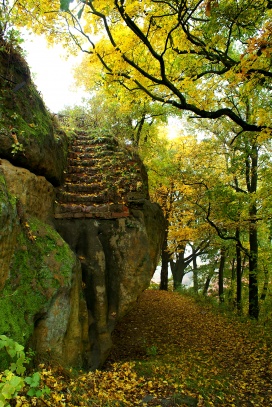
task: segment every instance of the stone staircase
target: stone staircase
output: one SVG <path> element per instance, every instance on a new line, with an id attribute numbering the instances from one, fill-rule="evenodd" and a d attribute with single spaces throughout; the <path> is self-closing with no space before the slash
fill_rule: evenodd
<path id="1" fill-rule="evenodd" d="M 142 165 L 137 157 L 125 148 L 120 148 L 116 140 L 109 136 L 98 136 L 94 133 L 88 133 L 84 131 L 77 131 L 76 135 L 70 146 L 68 154 L 68 160 L 64 183 L 61 187 L 57 188 L 55 208 L 55 219 L 68 218 L 94 218 L 111 219 L 129 216 L 129 211 L 128 206 L 130 201 L 138 200 L 146 197 L 147 185 L 144 185 L 142 174 Z"/>

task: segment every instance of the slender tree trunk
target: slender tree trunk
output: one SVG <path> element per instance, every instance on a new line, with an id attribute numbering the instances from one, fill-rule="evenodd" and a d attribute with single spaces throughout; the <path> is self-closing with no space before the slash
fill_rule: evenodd
<path id="1" fill-rule="evenodd" d="M 233 309 L 236 308 L 236 301 L 234 298 L 234 287 L 236 280 L 236 271 L 235 267 L 236 259 L 234 258 L 232 259 L 231 270 L 231 278 L 230 289 L 228 295 L 228 302 L 229 306 Z"/>
<path id="2" fill-rule="evenodd" d="M 249 217 L 250 221 L 249 230 L 249 295 L 249 315 L 251 318 L 258 319 L 259 315 L 258 290 L 258 281 L 257 277 L 258 267 L 258 244 L 257 221 L 256 219 L 257 215 L 257 208 L 254 196 L 257 190 L 258 168 L 258 148 L 255 142 L 251 147 L 251 151 L 246 161 L 246 170 L 247 188 L 250 193 L 252 201 L 249 210 Z"/>
<path id="3" fill-rule="evenodd" d="M 209 287 L 211 279 L 212 279 L 214 273 L 214 269 L 212 272 L 210 272 L 206 279 L 203 289 L 203 295 L 206 296 L 208 292 Z"/>
<path id="4" fill-rule="evenodd" d="M 160 290 L 168 290 L 168 266 L 170 259 L 170 255 L 168 251 L 168 245 L 169 223 L 169 218 L 172 208 L 173 201 L 174 199 L 172 191 L 173 191 L 173 185 L 171 185 L 171 188 L 161 192 L 161 205 L 164 211 L 165 221 L 165 234 L 162 249 L 161 259 L 162 259 L 161 275 L 160 286 Z"/>
<path id="5" fill-rule="evenodd" d="M 264 301 L 266 297 L 268 291 L 269 279 L 269 275 L 267 267 L 265 265 L 264 272 L 264 283 L 262 291 L 260 298 L 261 301 Z"/>
<path id="6" fill-rule="evenodd" d="M 136 127 L 138 127 L 134 140 L 134 143 L 133 143 L 135 147 L 138 147 L 139 145 L 142 129 L 145 122 L 146 116 L 144 113 L 139 123 L 138 122 Z"/>
<path id="7" fill-rule="evenodd" d="M 197 263 L 197 257 L 195 254 L 193 257 L 193 285 L 194 291 L 197 295 L 198 293 L 199 288 L 198 283 L 198 277 L 197 266 L 198 268 Z M 194 253 L 194 248 L 193 251 Z"/>
<path id="8" fill-rule="evenodd" d="M 211 279 L 211 276 L 208 276 L 206 279 L 203 290 L 203 294 L 204 296 L 207 295 Z"/>
<path id="9" fill-rule="evenodd" d="M 238 313 L 241 314 L 242 310 L 242 265 L 241 250 L 238 244 L 236 244 L 236 282 L 237 286 L 236 291 L 236 305 Z M 240 232 L 239 228 L 236 228 L 236 239 L 239 240 L 240 238 Z"/>
<path id="10" fill-rule="evenodd" d="M 167 250 L 168 230 L 168 225 L 166 231 L 162 249 L 162 264 L 161 268 L 160 285 L 160 290 L 168 290 L 168 271 L 169 257 L 170 257 L 168 252 Z"/>
<path id="11" fill-rule="evenodd" d="M 249 268 L 249 315 L 251 318 L 258 319 L 259 315 L 258 287 L 257 269 L 258 265 L 258 245 L 257 234 L 256 223 L 252 222 L 250 225 L 249 240 L 250 247 Z"/>
<path id="12" fill-rule="evenodd" d="M 261 301 L 264 301 L 266 298 L 268 290 L 269 282 L 269 273 L 267 265 L 264 265 L 264 282 L 262 292 L 260 298 Z M 270 235 L 268 239 L 269 241 L 269 245 L 271 241 L 271 236 Z"/>
<path id="13" fill-rule="evenodd" d="M 222 303 L 224 302 L 224 268 L 226 256 L 226 250 L 223 246 L 223 248 L 221 248 L 220 258 L 219 271 L 218 277 L 219 293 L 219 302 Z"/>

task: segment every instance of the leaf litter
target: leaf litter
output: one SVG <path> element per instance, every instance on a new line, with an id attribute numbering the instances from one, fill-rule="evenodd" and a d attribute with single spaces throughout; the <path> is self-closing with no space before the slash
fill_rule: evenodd
<path id="1" fill-rule="evenodd" d="M 215 312 L 207 305 L 196 302 L 193 298 L 176 293 L 154 290 L 147 290 L 142 294 L 133 310 L 119 322 L 112 336 L 113 340 L 112 351 L 103 369 L 92 372 L 76 372 L 58 367 L 50 368 L 44 365 L 40 365 L 42 385 L 47 385 L 51 390 L 51 394 L 40 399 L 27 398 L 22 395 L 17 397 L 16 406 L 58 406 L 62 407 L 87 406 L 99 407 L 154 406 L 194 406 L 267 407 L 272 405 L 272 358 L 271 335 L 267 336 L 262 328 L 249 320 L 240 321 Z"/>

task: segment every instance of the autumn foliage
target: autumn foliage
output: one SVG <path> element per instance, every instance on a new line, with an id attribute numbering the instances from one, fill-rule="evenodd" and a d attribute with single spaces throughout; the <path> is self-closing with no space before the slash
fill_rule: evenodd
<path id="1" fill-rule="evenodd" d="M 137 305 L 118 325 L 113 335 L 114 347 L 108 361 L 103 370 L 92 372 L 76 372 L 58 367 L 51 368 L 45 364 L 40 365 L 42 384 L 48 386 L 51 391 L 50 395 L 37 399 L 19 395 L 13 405 L 18 406 L 54 406 L 59 407 L 92 406 L 96 407 L 109 406 L 206 406 L 256 406 L 269 407 L 272 402 L 272 393 L 271 334 L 251 321 L 240 322 L 214 310 L 209 303 L 198 303 L 192 298 L 175 293 L 149 290 L 144 292 Z"/>

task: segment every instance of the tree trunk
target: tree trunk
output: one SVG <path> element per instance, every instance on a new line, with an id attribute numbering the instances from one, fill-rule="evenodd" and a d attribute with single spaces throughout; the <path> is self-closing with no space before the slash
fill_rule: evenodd
<path id="1" fill-rule="evenodd" d="M 168 274 L 169 254 L 167 250 L 168 230 L 168 226 L 166 231 L 162 249 L 162 257 L 161 255 L 162 261 L 161 271 L 160 282 L 160 290 L 168 290 Z"/>
<path id="2" fill-rule="evenodd" d="M 139 147 L 140 139 L 143 126 L 145 122 L 146 116 L 144 113 L 143 116 L 141 118 L 140 122 L 138 122 L 136 128 L 138 127 L 136 134 L 134 138 L 134 140 L 133 144 L 135 147 Z"/>
<path id="3" fill-rule="evenodd" d="M 176 254 L 177 258 L 175 262 L 172 262 L 171 267 L 173 277 L 174 289 L 175 290 L 181 287 L 183 278 L 185 274 L 185 269 L 187 265 L 186 261 L 185 263 L 185 258 L 184 253 L 185 249 L 184 247 L 184 251 L 180 251 L 180 252 Z"/>
<path id="4" fill-rule="evenodd" d="M 218 277 L 219 293 L 219 302 L 222 303 L 224 302 L 224 268 L 226 256 L 226 250 L 223 246 L 223 248 L 221 248 L 220 258 L 219 271 Z"/>
<path id="5" fill-rule="evenodd" d="M 257 206 L 255 201 L 254 196 L 257 190 L 258 168 L 258 149 L 256 144 L 254 143 L 251 148 L 251 151 L 246 161 L 246 174 L 247 188 L 251 195 L 252 202 L 249 209 L 249 217 L 250 221 L 249 230 L 249 312 L 248 310 L 250 318 L 258 319 L 259 315 L 258 290 L 258 281 L 257 277 L 258 265 L 258 248 L 257 217 Z"/>
<path id="6" fill-rule="evenodd" d="M 174 198 L 172 193 L 173 189 L 173 185 L 171 185 L 171 188 L 165 191 L 161 192 L 161 205 L 164 211 L 165 221 L 165 234 L 162 249 L 161 259 L 162 259 L 161 275 L 160 286 L 160 290 L 168 290 L 168 266 L 170 259 L 170 255 L 168 251 L 168 245 L 169 223 L 169 218 L 171 211 Z"/>
<path id="7" fill-rule="evenodd" d="M 249 315 L 251 318 L 258 319 L 259 315 L 258 291 L 257 267 L 258 265 L 258 247 L 257 232 L 256 225 L 253 221 L 250 226 L 249 241 L 250 246 L 249 269 Z"/>
<path id="8" fill-rule="evenodd" d="M 197 257 L 195 254 L 193 257 L 193 285 L 194 291 L 197 295 L 198 293 L 199 288 L 198 284 L 198 280 L 197 263 Z M 193 255 L 194 253 L 194 248 L 193 250 Z"/>
<path id="9" fill-rule="evenodd" d="M 230 287 L 228 295 L 228 303 L 230 307 L 230 308 L 235 309 L 236 307 L 236 301 L 234 298 L 234 287 L 236 280 L 236 268 L 235 270 L 236 259 L 234 258 L 232 259 L 231 272 L 231 280 Z"/>
<path id="10" fill-rule="evenodd" d="M 205 282 L 203 290 L 203 294 L 204 296 L 207 295 L 208 290 L 211 279 L 211 276 L 208 276 Z"/>
<path id="11" fill-rule="evenodd" d="M 264 272 L 264 283 L 262 291 L 260 298 L 261 301 L 264 301 L 266 297 L 268 291 L 269 279 L 269 275 L 267 267 L 265 265 Z"/>
<path id="12" fill-rule="evenodd" d="M 237 286 L 236 293 L 236 305 L 238 313 L 239 314 L 241 314 L 242 310 L 242 267 L 241 250 L 238 244 L 236 244 L 236 282 Z M 236 228 L 236 239 L 240 241 L 240 232 L 239 228 Z"/>

